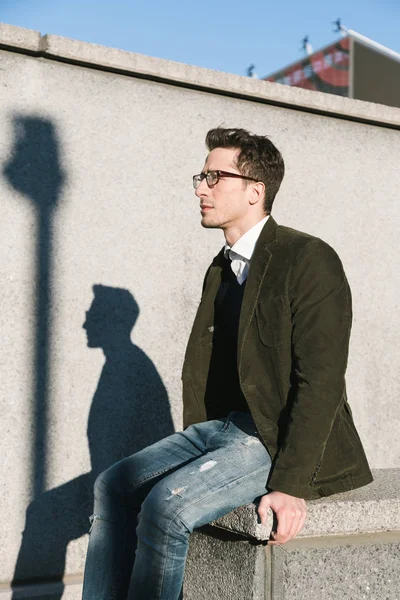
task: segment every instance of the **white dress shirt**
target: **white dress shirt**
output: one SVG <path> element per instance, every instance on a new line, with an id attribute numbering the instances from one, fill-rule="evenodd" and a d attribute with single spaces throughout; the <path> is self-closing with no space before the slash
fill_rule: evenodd
<path id="1" fill-rule="evenodd" d="M 248 273 L 251 259 L 255 245 L 263 228 L 269 217 L 269 214 L 241 236 L 231 248 L 226 242 L 224 249 L 224 256 L 231 259 L 231 266 L 232 270 L 236 276 L 237 280 L 240 285 L 246 280 Z"/>

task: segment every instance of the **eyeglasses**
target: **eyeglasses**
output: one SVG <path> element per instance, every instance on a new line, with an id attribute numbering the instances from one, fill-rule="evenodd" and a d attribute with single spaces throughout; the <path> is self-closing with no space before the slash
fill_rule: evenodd
<path id="1" fill-rule="evenodd" d="M 213 170 L 206 173 L 201 173 L 193 176 L 193 186 L 195 190 L 205 178 L 207 183 L 208 187 L 212 187 L 216 185 L 221 177 L 239 178 L 247 180 L 258 181 L 257 179 L 239 174 L 227 172 L 222 170 Z"/>

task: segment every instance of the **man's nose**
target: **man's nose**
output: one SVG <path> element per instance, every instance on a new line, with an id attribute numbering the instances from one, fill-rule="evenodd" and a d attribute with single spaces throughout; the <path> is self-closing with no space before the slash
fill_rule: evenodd
<path id="1" fill-rule="evenodd" d="M 195 195 L 199 198 L 209 195 L 210 189 L 207 183 L 206 178 L 204 178 L 199 184 L 195 191 Z"/>

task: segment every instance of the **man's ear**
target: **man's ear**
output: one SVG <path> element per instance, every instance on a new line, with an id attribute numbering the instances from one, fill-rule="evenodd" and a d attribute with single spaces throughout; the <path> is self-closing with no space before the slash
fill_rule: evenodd
<path id="1" fill-rule="evenodd" d="M 251 205 L 258 204 L 256 203 L 263 202 L 265 194 L 265 184 L 261 182 L 251 183 L 251 191 L 249 201 Z"/>

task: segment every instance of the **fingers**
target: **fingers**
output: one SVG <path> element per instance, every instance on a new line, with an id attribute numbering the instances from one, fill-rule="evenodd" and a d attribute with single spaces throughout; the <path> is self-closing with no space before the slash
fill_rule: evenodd
<path id="1" fill-rule="evenodd" d="M 298 535 L 304 525 L 306 517 L 306 508 L 305 501 L 302 499 L 288 496 L 281 501 L 275 510 L 278 522 L 277 531 L 272 535 L 272 539 L 269 543 L 272 545 L 283 544 L 291 540 Z"/>
<path id="2" fill-rule="evenodd" d="M 274 491 L 262 497 L 257 511 L 262 524 L 266 523 L 269 509 L 272 509 L 275 514 L 277 521 L 277 531 L 272 533 L 270 543 L 271 545 L 284 544 L 296 537 L 303 527 L 306 517 L 306 504 L 303 499 L 288 495 L 280 492 Z"/>
<path id="3" fill-rule="evenodd" d="M 266 511 L 264 510 L 259 506 L 257 510 L 260 521 L 262 525 L 265 525 L 266 523 Z"/>
<path id="4" fill-rule="evenodd" d="M 290 516 L 287 510 L 282 509 L 277 513 L 278 525 L 277 530 L 274 535 L 275 543 L 284 543 L 291 525 Z"/>
<path id="5" fill-rule="evenodd" d="M 287 515 L 287 511 L 282 510 L 279 515 L 277 515 L 278 520 L 278 524 L 277 531 L 272 532 L 272 541 L 268 542 L 272 545 L 284 544 L 289 538 L 288 534 L 291 528 L 292 520 L 291 515 Z"/>
<path id="6" fill-rule="evenodd" d="M 294 511 L 291 526 L 286 538 L 282 543 L 285 543 L 295 538 L 301 529 L 304 523 L 303 516 L 305 520 L 305 515 L 302 511 L 300 507 Z"/>
<path id="7" fill-rule="evenodd" d="M 266 495 L 261 498 L 261 499 L 260 503 L 257 509 L 257 512 L 260 519 L 261 524 L 264 525 L 266 524 L 268 511 L 270 510 L 270 506 L 268 500 L 268 496 Z"/>
<path id="8" fill-rule="evenodd" d="M 286 511 L 282 511 L 282 512 L 278 517 L 278 527 L 277 532 L 273 535 L 273 539 L 270 543 L 273 545 L 284 544 L 290 541 L 296 537 L 300 531 L 304 523 L 305 517 L 296 512 L 293 512 L 287 515 Z M 279 524 L 283 521 L 284 525 L 282 528 Z"/>

